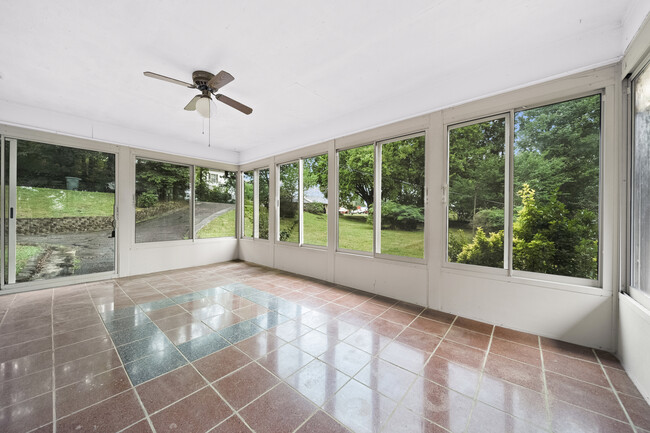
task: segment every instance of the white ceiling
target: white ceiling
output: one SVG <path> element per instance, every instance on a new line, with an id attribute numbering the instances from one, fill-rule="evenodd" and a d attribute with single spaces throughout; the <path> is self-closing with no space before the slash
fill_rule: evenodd
<path id="1" fill-rule="evenodd" d="M 246 162 L 554 77 L 618 60 L 650 8 L 647 0 L 506 0 L 492 1 L 424 0 L 230 1 L 200 0 L 183 2 L 170 0 L 107 1 L 73 0 L 2 0 L 0 16 L 0 122 L 27 126 L 167 152 L 230 162 Z M 211 121 L 210 148 L 201 117 L 182 109 L 197 91 L 144 77 L 142 71 L 152 71 L 191 83 L 192 70 L 229 71 L 236 80 L 223 89 L 223 93 L 254 108 L 249 117 L 219 103 Z"/>

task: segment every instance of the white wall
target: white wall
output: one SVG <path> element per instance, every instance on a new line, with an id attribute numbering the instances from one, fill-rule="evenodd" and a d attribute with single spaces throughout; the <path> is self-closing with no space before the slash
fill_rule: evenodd
<path id="1" fill-rule="evenodd" d="M 449 266 L 446 262 L 446 206 L 443 195 L 446 178 L 446 133 L 448 125 L 506 112 L 520 107 L 550 103 L 600 91 L 604 94 L 602 165 L 602 219 L 601 248 L 605 251 L 615 251 L 619 243 L 619 207 L 625 203 L 618 198 L 620 146 L 617 117 L 621 88 L 619 83 L 620 65 L 616 64 L 589 71 L 362 132 L 241 166 L 245 170 L 270 165 L 273 173 L 277 164 L 326 152 L 330 153 L 329 215 L 337 215 L 336 167 L 332 164 L 337 150 L 419 131 L 426 132 L 426 187 L 427 191 L 425 237 L 426 260 L 422 263 L 408 262 L 336 251 L 336 218 L 329 218 L 328 248 L 319 250 L 273 241 L 241 240 L 239 257 L 246 260 L 313 277 L 511 328 L 611 351 L 616 348 L 615 297 L 619 278 L 616 254 L 603 254 L 600 287 L 583 286 L 572 283 L 499 275 L 470 266 Z"/>

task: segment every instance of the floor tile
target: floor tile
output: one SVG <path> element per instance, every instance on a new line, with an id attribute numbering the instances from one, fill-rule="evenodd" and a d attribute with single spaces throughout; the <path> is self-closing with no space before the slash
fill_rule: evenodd
<path id="1" fill-rule="evenodd" d="M 47 337 L 52 334 L 52 327 L 51 323 L 45 322 L 45 325 L 31 328 L 10 333 L 0 333 L 0 348 L 11 345 L 30 341 Z"/>
<path id="2" fill-rule="evenodd" d="M 550 406 L 552 425 L 553 431 L 557 433 L 591 433 L 600 432 L 633 433 L 632 427 L 626 422 L 622 422 L 575 406 L 558 400 L 550 400 Z"/>
<path id="3" fill-rule="evenodd" d="M 81 380 L 88 380 L 94 376 L 121 366 L 121 360 L 114 348 L 101 352 L 82 358 L 59 365 L 55 368 L 56 388 L 60 388 Z"/>
<path id="4" fill-rule="evenodd" d="M 152 431 L 148 421 L 145 419 L 131 426 L 126 429 L 121 431 L 120 433 L 152 433 Z"/>
<path id="5" fill-rule="evenodd" d="M 432 309 L 427 308 L 420 313 L 420 317 L 424 317 L 425 318 L 435 320 L 447 324 L 451 324 L 456 317 L 455 315 Z"/>
<path id="6" fill-rule="evenodd" d="M 246 425 L 237 415 L 234 415 L 229 418 L 221 423 L 214 429 L 209 432 L 211 433 L 250 433 L 252 432 Z"/>
<path id="7" fill-rule="evenodd" d="M 186 342 L 212 333 L 212 329 L 201 322 L 196 321 L 180 327 L 165 331 L 164 333 L 174 344 L 179 345 Z"/>
<path id="8" fill-rule="evenodd" d="M 647 430 L 650 430 L 650 408 L 645 400 L 625 395 L 620 395 L 620 398 L 634 425 Z"/>
<path id="9" fill-rule="evenodd" d="M 277 326 L 289 320 L 289 318 L 280 314 L 276 312 L 268 312 L 254 318 L 251 321 L 258 326 L 266 330 Z"/>
<path id="10" fill-rule="evenodd" d="M 387 337 L 391 339 L 395 338 L 400 333 L 405 329 L 405 326 L 383 319 L 379 317 L 365 325 L 364 328 L 373 331 L 373 332 Z"/>
<path id="11" fill-rule="evenodd" d="M 213 353 L 229 346 L 229 343 L 220 336 L 213 333 L 186 342 L 179 345 L 178 348 L 185 356 L 191 362 Z"/>
<path id="12" fill-rule="evenodd" d="M 193 363 L 196 368 L 209 382 L 213 382 L 252 362 L 251 358 L 234 346 L 230 346 L 225 348 L 198 360 Z"/>
<path id="13" fill-rule="evenodd" d="M 546 379 L 549 395 L 549 400 L 561 400 L 580 407 L 597 412 L 624 422 L 628 421 L 619 403 L 611 389 L 601 387 L 549 372 L 546 372 Z"/>
<path id="14" fill-rule="evenodd" d="M 265 392 L 277 384 L 280 381 L 274 376 L 255 363 L 251 363 L 243 368 L 217 381 L 214 385 L 218 392 L 237 410 L 245 406 Z"/>
<path id="15" fill-rule="evenodd" d="M 258 333 L 262 332 L 264 330 L 251 321 L 246 321 L 237 323 L 221 330 L 217 333 L 231 343 L 234 344 L 251 337 Z"/>
<path id="16" fill-rule="evenodd" d="M 123 368 L 120 367 L 100 374 L 87 379 L 56 390 L 56 414 L 59 419 L 86 407 L 123 392 L 131 387 L 129 380 Z"/>
<path id="17" fill-rule="evenodd" d="M 16 344 L 2 348 L 0 351 L 0 363 L 4 363 L 6 361 L 20 358 L 42 352 L 52 350 L 52 337 L 47 337 L 24 343 Z"/>
<path id="18" fill-rule="evenodd" d="M 281 347 L 259 358 L 257 362 L 276 375 L 281 378 L 286 378 L 304 366 L 312 361 L 314 357 L 307 353 L 289 344 Z"/>
<path id="19" fill-rule="evenodd" d="M 609 367 L 605 367 L 605 370 L 614 387 L 615 391 L 622 393 L 635 397 L 639 398 L 643 398 L 643 397 L 629 377 L 624 371 L 614 368 Z"/>
<path id="20" fill-rule="evenodd" d="M 92 315 L 73 319 L 68 321 L 55 323 L 53 324 L 53 328 L 54 334 L 64 333 L 87 327 L 92 325 L 101 323 L 103 322 L 100 316 L 96 315 Z"/>
<path id="21" fill-rule="evenodd" d="M 409 327 L 420 331 L 425 332 L 436 335 L 441 337 L 445 335 L 450 328 L 449 324 L 443 323 L 420 316 L 415 319 L 410 325 Z"/>
<path id="22" fill-rule="evenodd" d="M 404 326 L 408 326 L 417 316 L 414 314 L 407 312 L 391 307 L 386 312 L 382 313 L 381 318 L 387 320 L 397 323 Z"/>
<path id="23" fill-rule="evenodd" d="M 165 350 L 170 351 L 175 349 L 167 337 L 163 333 L 158 333 L 153 336 L 134 341 L 117 347 L 117 351 L 124 364 L 129 363 L 159 351 Z"/>
<path id="24" fill-rule="evenodd" d="M 308 353 L 315 357 L 319 356 L 338 343 L 337 339 L 328 336 L 318 331 L 314 330 L 303 335 L 295 340 L 291 344 Z"/>
<path id="25" fill-rule="evenodd" d="M 22 433 L 52 422 L 52 405 L 53 399 L 51 393 L 47 393 L 15 405 L 0 409 L 0 430 L 4 433 Z"/>
<path id="26" fill-rule="evenodd" d="M 597 362 L 597 359 L 594 354 L 592 349 L 566 342 L 543 337 L 540 338 L 542 349 L 546 351 L 551 351 L 562 355 L 569 356 L 592 362 Z"/>
<path id="27" fill-rule="evenodd" d="M 369 363 L 354 376 L 354 379 L 370 388 L 379 392 L 397 402 L 399 402 L 415 379 L 415 374 L 383 360 L 378 358 L 373 358 L 371 362 Z"/>
<path id="28" fill-rule="evenodd" d="M 205 432 L 218 424 L 232 414 L 232 412 L 225 402 L 209 387 L 207 387 L 181 400 L 169 407 L 151 416 L 151 420 L 157 432 L 194 432 L 198 433 Z"/>
<path id="29" fill-rule="evenodd" d="M 426 364 L 421 374 L 425 378 L 438 384 L 454 390 L 473 398 L 479 385 L 480 371 L 460 365 L 438 356 L 433 356 Z"/>
<path id="30" fill-rule="evenodd" d="M 152 302 L 142 303 L 138 305 L 144 312 L 149 312 L 158 310 L 172 306 L 176 305 L 174 301 L 166 298 L 166 299 L 157 300 Z"/>
<path id="31" fill-rule="evenodd" d="M 407 326 L 395 340 L 399 342 L 420 350 L 427 353 L 432 353 L 440 342 L 440 338 L 434 335 L 417 330 Z"/>
<path id="32" fill-rule="evenodd" d="M 269 330 L 269 332 L 285 341 L 290 342 L 295 340 L 301 336 L 311 331 L 313 329 L 294 320 L 290 320 L 276 327 Z"/>
<path id="33" fill-rule="evenodd" d="M 394 433 L 447 433 L 449 431 L 414 413 L 402 406 L 399 406 L 395 411 L 385 426 L 384 431 Z"/>
<path id="34" fill-rule="evenodd" d="M 472 409 L 473 403 L 472 399 L 457 392 L 441 386 L 422 378 L 418 378 L 413 385 L 404 398 L 403 403 L 405 407 L 426 418 L 454 432 L 463 432 L 466 424 Z"/>
<path id="35" fill-rule="evenodd" d="M 277 349 L 283 345 L 286 344 L 285 341 L 269 332 L 261 332 L 250 338 L 243 340 L 236 344 L 236 347 L 253 359 L 256 359 L 268 353 Z"/>
<path id="36" fill-rule="evenodd" d="M 329 414 L 338 420 L 351 430 L 362 433 L 367 432 L 379 432 L 396 405 L 393 401 L 377 392 L 354 380 L 351 380 L 338 391 L 325 405 L 323 409 Z"/>
<path id="37" fill-rule="evenodd" d="M 192 323 L 197 320 L 190 314 L 184 311 L 183 313 L 176 315 L 154 320 L 155 324 L 161 329 L 159 330 L 166 331 L 172 329 Z"/>
<path id="38" fill-rule="evenodd" d="M 319 359 L 333 366 L 344 373 L 352 377 L 372 359 L 371 355 L 344 342 L 340 342 L 326 351 L 326 352 L 319 356 Z"/>
<path id="39" fill-rule="evenodd" d="M 53 388 L 52 379 L 52 368 L 44 370 L 7 381 L 0 382 L 0 407 L 10 406 L 15 404 L 35 397 L 42 394 L 50 392 Z"/>
<path id="40" fill-rule="evenodd" d="M 116 333 L 115 332 L 132 328 L 142 325 L 150 323 L 152 321 L 143 313 L 141 314 L 137 314 L 133 316 L 106 322 L 105 321 L 104 325 L 110 334 Z"/>
<path id="41" fill-rule="evenodd" d="M 206 382 L 190 365 L 186 365 L 142 384 L 136 387 L 137 392 L 141 400 L 147 411 L 151 414 L 202 388 L 206 386 Z"/>
<path id="42" fill-rule="evenodd" d="M 382 335 L 368 329 L 361 328 L 345 339 L 346 342 L 364 351 L 373 355 L 376 355 L 388 345 L 394 339 Z"/>
<path id="43" fill-rule="evenodd" d="M 445 336 L 445 340 L 451 340 L 457 343 L 459 343 L 482 350 L 487 350 L 490 340 L 490 336 L 488 335 L 468 330 L 464 328 L 454 325 Z"/>
<path id="44" fill-rule="evenodd" d="M 484 334 L 491 335 L 494 327 L 493 325 L 482 322 L 475 320 L 458 316 L 454 322 L 453 326 L 459 327 L 467 330 Z"/>
<path id="45" fill-rule="evenodd" d="M 331 417 L 322 411 L 318 411 L 305 423 L 295 432 L 298 433 L 349 433 L 350 431 Z"/>
<path id="46" fill-rule="evenodd" d="M 148 311 L 147 310 L 146 314 L 150 319 L 154 321 L 159 320 L 180 314 L 186 313 L 186 310 L 172 302 L 172 305 L 159 309 Z"/>
<path id="47" fill-rule="evenodd" d="M 206 306 L 202 308 L 196 309 L 191 310 L 190 312 L 192 316 L 200 320 L 205 319 L 223 314 L 228 311 L 222 306 L 217 304 L 213 304 L 215 305 Z"/>
<path id="48" fill-rule="evenodd" d="M 111 334 L 111 338 L 116 346 L 122 345 L 145 338 L 154 336 L 163 332 L 153 323 L 148 323 L 136 327 L 115 332 L 116 333 Z"/>
<path id="49" fill-rule="evenodd" d="M 481 369 L 485 358 L 485 352 L 474 348 L 450 341 L 445 339 L 440 344 L 436 350 L 435 355 L 466 366 L 475 369 Z"/>
<path id="50" fill-rule="evenodd" d="M 59 365 L 94 354 L 108 350 L 114 347 L 109 336 L 101 336 L 93 339 L 56 349 L 54 352 L 55 365 Z"/>
<path id="51" fill-rule="evenodd" d="M 57 420 L 57 432 L 81 432 L 118 431 L 131 425 L 144 418 L 144 413 L 138 401 L 134 391 L 132 389 L 120 394 L 116 395 L 108 399 L 62 419 Z"/>
<path id="52" fill-rule="evenodd" d="M 528 364 L 523 363 L 489 353 L 487 359 L 485 366 L 485 372 L 500 379 L 508 381 L 515 384 L 523 386 L 538 392 L 542 392 L 544 388 L 543 378 L 543 374 L 541 369 Z"/>
<path id="53" fill-rule="evenodd" d="M 490 353 L 492 353 L 541 368 L 541 353 L 540 349 L 506 340 L 494 338 L 490 345 Z"/>
<path id="54" fill-rule="evenodd" d="M 280 384 L 241 411 L 240 414 L 244 419 L 253 429 L 256 433 L 289 433 L 294 431 L 298 427 L 310 416 L 315 412 L 316 408 L 307 400 L 291 388 L 284 384 Z"/>
<path id="55" fill-rule="evenodd" d="M 6 361 L 0 364 L 0 382 L 2 381 L 14 379 L 49 368 L 53 366 L 53 351 L 46 351 Z"/>
<path id="56" fill-rule="evenodd" d="M 545 398 L 543 394 L 518 385 L 515 385 L 492 376 L 488 374 L 484 374 L 482 378 L 480 390 L 478 396 L 479 400 L 491 406 L 509 414 L 527 421 L 538 426 L 545 427 L 548 423 L 548 416 Z"/>
<path id="57" fill-rule="evenodd" d="M 244 320 L 236 315 L 230 312 L 226 312 L 226 313 L 208 318 L 201 321 L 215 331 L 217 331 L 226 328 Z"/>
<path id="58" fill-rule="evenodd" d="M 102 319 L 106 322 L 116 320 L 141 314 L 142 310 L 136 306 L 128 306 L 130 307 L 121 308 L 113 310 L 108 310 L 100 313 Z"/>
<path id="59" fill-rule="evenodd" d="M 136 386 L 142 383 L 166 373 L 188 363 L 183 356 L 174 348 L 160 351 L 126 364 L 124 366 L 133 385 Z"/>
<path id="60" fill-rule="evenodd" d="M 609 383 L 600 365 L 575 358 L 560 355 L 549 351 L 544 352 L 544 366 L 546 370 L 605 387 L 610 387 Z"/>
<path id="61" fill-rule="evenodd" d="M 338 340 L 343 340 L 358 330 L 360 328 L 356 325 L 350 324 L 346 322 L 338 320 L 331 320 L 317 328 L 316 327 L 317 331 L 321 332 L 327 335 L 328 337 L 337 339 Z"/>
<path id="62" fill-rule="evenodd" d="M 479 401 L 473 411 L 467 432 L 470 433 L 544 433 L 546 430 L 520 419 L 480 402 Z"/>
<path id="63" fill-rule="evenodd" d="M 422 351 L 400 342 L 394 341 L 387 346 L 379 355 L 380 358 L 385 360 L 410 371 L 416 373 L 420 372 L 426 363 L 430 355 L 430 353 Z"/>
<path id="64" fill-rule="evenodd" d="M 286 382 L 315 404 L 320 407 L 339 390 L 346 382 L 350 380 L 350 377 L 333 367 L 317 359 L 315 359 L 301 369 L 285 379 Z"/>
<path id="65" fill-rule="evenodd" d="M 539 349 L 539 337 L 536 335 L 501 327 L 496 326 L 494 332 L 494 337 L 512 342 L 521 344 L 529 346 L 535 348 Z"/>

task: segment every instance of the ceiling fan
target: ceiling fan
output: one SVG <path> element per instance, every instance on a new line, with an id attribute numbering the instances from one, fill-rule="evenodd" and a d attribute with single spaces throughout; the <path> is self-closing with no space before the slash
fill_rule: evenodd
<path id="1" fill-rule="evenodd" d="M 145 76 L 169 82 L 193 89 L 197 89 L 203 93 L 194 97 L 184 108 L 186 111 L 197 111 L 202 117 L 210 118 L 210 107 L 211 95 L 215 95 L 215 99 L 247 115 L 251 114 L 253 110 L 249 107 L 222 94 L 218 94 L 217 91 L 235 79 L 233 76 L 227 72 L 222 70 L 217 75 L 204 71 L 193 71 L 192 76 L 193 84 L 151 72 L 144 72 Z"/>

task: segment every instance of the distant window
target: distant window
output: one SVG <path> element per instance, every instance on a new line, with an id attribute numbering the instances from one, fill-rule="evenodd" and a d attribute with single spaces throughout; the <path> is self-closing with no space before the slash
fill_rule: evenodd
<path id="1" fill-rule="evenodd" d="M 218 183 L 218 175 L 207 168 L 196 166 L 195 171 L 195 201 L 194 205 L 195 227 L 195 238 L 234 237 L 236 232 L 235 226 L 236 218 L 236 172 L 224 172 L 224 182 Z"/>
<path id="2" fill-rule="evenodd" d="M 244 198 L 243 209 L 243 237 L 254 237 L 254 171 L 247 171 L 243 173 L 243 194 Z"/>
<path id="3" fill-rule="evenodd" d="M 300 243 L 300 232 L 299 219 L 300 215 L 299 208 L 299 162 L 293 162 L 291 163 L 283 164 L 279 166 L 279 199 L 280 204 L 279 209 L 279 232 L 278 236 L 280 241 L 296 243 Z"/>
<path id="4" fill-rule="evenodd" d="M 171 163 L 138 158 L 136 162 L 136 213 L 135 238 L 137 243 L 178 240 L 192 238 L 190 205 L 190 167 Z"/>
<path id="5" fill-rule="evenodd" d="M 303 159 L 303 243 L 308 245 L 327 246 L 328 242 L 328 216 L 327 212 L 328 194 L 328 154 L 320 155 Z"/>

